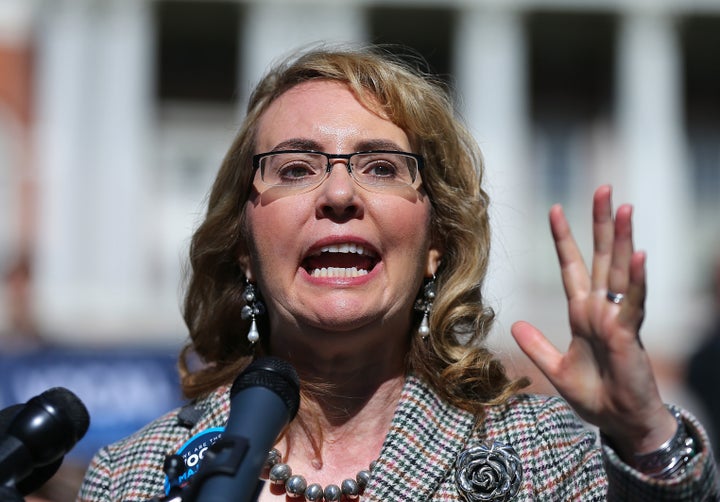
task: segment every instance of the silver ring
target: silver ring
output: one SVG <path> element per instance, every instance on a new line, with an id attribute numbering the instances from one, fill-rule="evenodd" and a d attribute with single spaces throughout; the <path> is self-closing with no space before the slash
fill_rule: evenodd
<path id="1" fill-rule="evenodd" d="M 616 293 L 609 290 L 608 289 L 606 297 L 609 301 L 615 304 L 620 304 L 623 300 L 625 296 L 624 294 L 620 293 Z"/>

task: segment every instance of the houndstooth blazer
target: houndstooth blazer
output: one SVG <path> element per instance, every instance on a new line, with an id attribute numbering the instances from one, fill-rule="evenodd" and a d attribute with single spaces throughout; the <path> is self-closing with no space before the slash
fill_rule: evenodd
<path id="1" fill-rule="evenodd" d="M 521 485 L 513 500 L 579 501 L 610 500 L 650 501 L 677 500 L 698 501 L 719 499 L 715 465 L 705 431 L 690 414 L 683 412 L 683 417 L 690 432 L 699 442 L 701 453 L 691 460 L 684 473 L 668 481 L 653 480 L 625 465 L 609 447 L 599 445 L 594 436 L 561 398 L 520 394 L 504 405 L 488 407 L 486 416 L 479 426 L 471 414 L 446 403 L 420 379 L 409 375 L 403 388 L 401 397 L 378 461 L 362 499 L 369 501 L 463 501 L 455 476 L 457 456 L 475 445 L 492 441 L 511 446 L 519 456 L 523 471 Z M 78 502 L 142 502 L 163 493 L 164 475 L 162 468 L 165 456 L 175 452 L 191 437 L 203 430 L 224 425 L 229 415 L 229 387 L 224 387 L 194 404 L 198 418 L 188 421 L 186 414 L 176 410 L 158 419 L 133 435 L 99 451 L 92 461 L 78 496 Z"/>

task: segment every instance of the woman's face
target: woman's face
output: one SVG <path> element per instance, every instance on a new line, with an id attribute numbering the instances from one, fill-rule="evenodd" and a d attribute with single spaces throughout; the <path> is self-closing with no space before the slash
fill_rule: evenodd
<path id="1" fill-rule="evenodd" d="M 413 305 L 424 278 L 435 273 L 440 255 L 430 242 L 430 201 L 419 185 L 371 190 L 359 186 L 348 173 L 345 159 L 332 159 L 332 173 L 319 185 L 311 190 L 294 191 L 264 186 L 256 171 L 253 194 L 247 204 L 247 221 L 250 233 L 251 256 L 247 272 L 250 279 L 258 283 L 267 307 L 274 342 L 284 334 L 335 332 L 351 333 L 366 329 L 379 334 L 407 334 L 410 327 Z M 375 149 L 412 151 L 408 136 L 398 126 L 364 107 L 344 84 L 328 81 L 312 81 L 297 85 L 278 97 L 262 115 L 258 125 L 256 153 L 299 148 L 342 154 Z M 330 273 L 317 273 L 325 267 Z"/>

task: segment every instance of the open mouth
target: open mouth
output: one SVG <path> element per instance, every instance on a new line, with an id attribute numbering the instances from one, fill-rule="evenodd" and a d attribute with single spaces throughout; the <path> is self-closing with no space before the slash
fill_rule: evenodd
<path id="1" fill-rule="evenodd" d="M 302 265 L 305 270 L 313 277 L 348 278 L 357 277 L 368 274 L 372 270 L 379 260 L 375 253 L 357 244 L 348 243 L 343 244 L 324 246 L 304 259 Z"/>

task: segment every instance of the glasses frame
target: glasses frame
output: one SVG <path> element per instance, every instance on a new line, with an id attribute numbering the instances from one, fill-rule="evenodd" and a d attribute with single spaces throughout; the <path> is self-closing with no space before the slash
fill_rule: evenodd
<path id="1" fill-rule="evenodd" d="M 398 154 L 415 159 L 417 166 L 417 170 L 411 184 L 401 186 L 413 186 L 417 180 L 419 172 L 424 168 L 424 159 L 421 155 L 409 152 L 394 150 L 374 150 L 360 151 L 347 154 L 335 154 L 312 150 L 292 149 L 265 152 L 252 156 L 253 173 L 261 169 L 260 163 L 263 158 L 278 154 L 315 154 L 324 156 L 327 161 L 324 176 L 316 183 L 298 186 L 298 188 L 306 188 L 319 186 L 326 179 L 333 169 L 332 159 L 340 159 L 345 161 L 346 170 L 353 180 L 361 186 L 368 186 L 359 181 L 353 174 L 354 169 L 351 162 L 351 158 L 358 155 L 367 154 Z M 282 188 L 292 188 L 290 186 L 286 187 L 282 185 L 270 185 L 263 180 L 263 172 L 261 171 L 261 180 L 266 186 Z"/>

